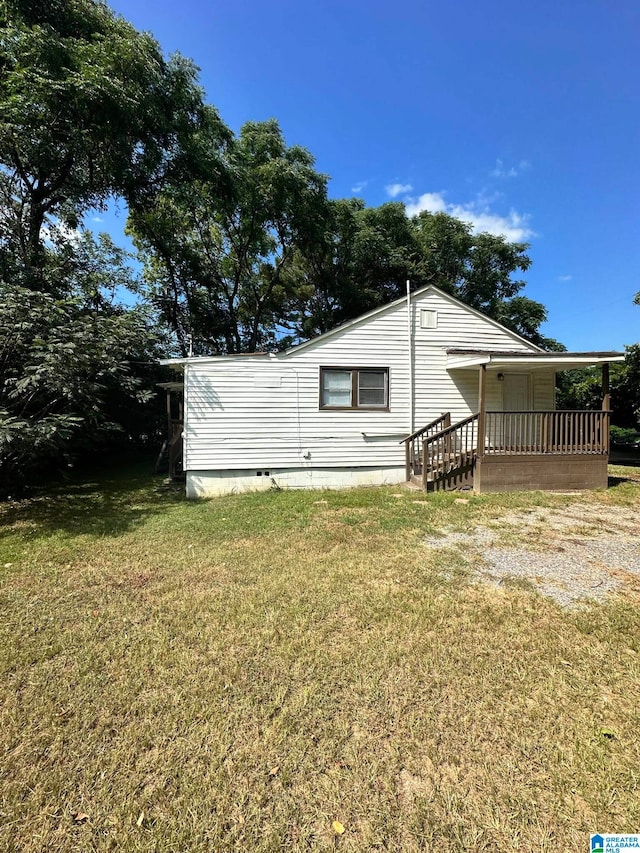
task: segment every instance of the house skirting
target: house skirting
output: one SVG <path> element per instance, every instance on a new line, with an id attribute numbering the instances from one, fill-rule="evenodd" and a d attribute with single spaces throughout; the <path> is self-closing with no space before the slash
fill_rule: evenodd
<path id="1" fill-rule="evenodd" d="M 193 471 L 186 471 L 186 493 L 188 498 L 210 497 L 232 493 L 267 490 L 274 488 L 313 489 L 314 488 L 341 488 L 372 485 L 399 484 L 405 481 L 405 467 L 384 467 L 312 468 L 278 468 Z"/>
<path id="2" fill-rule="evenodd" d="M 529 454 L 489 455 L 477 459 L 474 474 L 474 491 L 479 492 L 500 492 L 522 490 L 580 490 L 606 488 L 608 484 L 607 464 L 609 459 L 603 454 L 558 455 L 554 454 Z"/>

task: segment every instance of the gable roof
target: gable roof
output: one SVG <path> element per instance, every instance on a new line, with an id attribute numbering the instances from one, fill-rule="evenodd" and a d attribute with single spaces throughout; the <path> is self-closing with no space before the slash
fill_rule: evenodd
<path id="1" fill-rule="evenodd" d="M 411 293 L 411 302 L 415 298 L 431 291 L 453 304 L 462 308 L 473 315 L 478 317 L 504 332 L 513 339 L 524 344 L 536 352 L 546 352 L 544 350 L 483 313 L 444 291 L 434 285 L 427 285 Z M 376 316 L 406 303 L 407 297 L 403 296 L 344 323 L 316 337 L 287 349 L 284 354 L 288 356 L 347 329 L 361 324 Z"/>
<path id="2" fill-rule="evenodd" d="M 406 295 L 365 313 L 305 342 L 296 345 L 280 353 L 244 353 L 213 356 L 201 356 L 160 360 L 160 364 L 177 368 L 182 365 L 198 361 L 209 361 L 213 360 L 257 357 L 280 358 L 287 357 L 341 332 L 364 323 L 376 316 L 406 303 Z M 514 340 L 527 346 L 532 352 L 541 353 L 547 353 L 544 349 L 532 343 L 495 320 L 434 285 L 428 285 L 411 292 L 411 300 L 428 292 L 432 292 L 444 299 L 499 329 Z"/>

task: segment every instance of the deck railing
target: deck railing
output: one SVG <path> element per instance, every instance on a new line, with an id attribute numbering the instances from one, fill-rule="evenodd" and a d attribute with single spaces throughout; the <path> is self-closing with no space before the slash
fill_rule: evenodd
<path id="1" fill-rule="evenodd" d="M 485 454 L 558 454 L 567 455 L 590 454 L 609 454 L 609 411 L 527 411 L 522 412 L 487 412 L 485 423 Z"/>
<path id="2" fill-rule="evenodd" d="M 479 434 L 481 419 L 478 413 L 451 425 L 449 412 L 444 414 L 405 439 L 407 481 L 414 475 L 420 476 L 424 487 L 430 482 L 436 482 L 468 467 L 472 470 L 477 456 L 527 454 L 532 455 L 609 455 L 609 411 L 541 411 L 501 412 L 492 411 L 484 413 L 484 446 Z"/>
<path id="3" fill-rule="evenodd" d="M 423 454 L 423 441 L 451 425 L 451 416 L 449 412 L 446 412 L 409 436 L 404 440 L 405 446 L 405 456 L 406 478 L 408 481 L 412 474 L 419 474 L 422 472 Z"/>
<path id="4" fill-rule="evenodd" d="M 426 438 L 423 443 L 423 483 L 426 487 L 427 479 L 435 481 L 451 473 L 472 465 L 477 447 L 479 414 L 475 414 Z"/>

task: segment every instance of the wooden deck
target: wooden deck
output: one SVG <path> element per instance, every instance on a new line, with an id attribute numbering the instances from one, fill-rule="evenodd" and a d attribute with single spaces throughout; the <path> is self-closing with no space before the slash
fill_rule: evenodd
<path id="1" fill-rule="evenodd" d="M 609 450 L 609 411 L 559 411 L 481 412 L 451 425 L 450 413 L 446 413 L 405 439 L 407 480 L 419 483 L 424 489 L 447 489 L 473 486 L 475 491 L 500 491 L 516 489 L 582 489 L 605 487 L 607 483 L 607 465 Z"/>

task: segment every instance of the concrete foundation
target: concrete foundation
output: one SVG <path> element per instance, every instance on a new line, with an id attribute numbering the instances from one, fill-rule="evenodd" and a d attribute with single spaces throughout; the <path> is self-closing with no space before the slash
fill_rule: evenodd
<path id="1" fill-rule="evenodd" d="M 250 491 L 262 491 L 277 488 L 309 489 L 316 488 L 343 488 L 370 485 L 398 484 L 405 481 L 405 467 L 396 467 L 375 468 L 367 467 L 341 468 L 303 468 L 250 470 L 244 469 L 212 471 L 186 471 L 186 493 L 188 498 L 198 498 Z"/>

